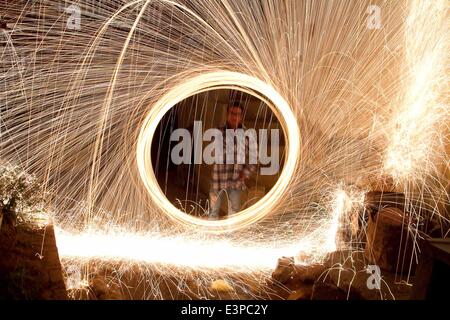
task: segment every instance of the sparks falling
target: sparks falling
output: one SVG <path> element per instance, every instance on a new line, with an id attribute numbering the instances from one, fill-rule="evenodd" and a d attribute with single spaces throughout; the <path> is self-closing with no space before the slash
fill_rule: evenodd
<path id="1" fill-rule="evenodd" d="M 405 57 L 404 64 L 407 71 L 406 90 L 399 93 L 404 96 L 399 99 L 400 106 L 393 119 L 385 163 L 385 170 L 394 176 L 397 180 L 421 178 L 427 171 L 432 170 L 433 163 L 430 158 L 438 154 L 445 154 L 445 150 L 434 150 L 440 147 L 441 124 L 449 121 L 449 109 L 443 93 L 448 93 L 448 86 L 449 78 L 445 68 L 448 62 L 449 41 L 445 31 L 450 27 L 448 20 L 448 3 L 444 1 L 429 2 L 423 1 L 413 1 L 410 6 L 410 11 L 405 24 Z"/>

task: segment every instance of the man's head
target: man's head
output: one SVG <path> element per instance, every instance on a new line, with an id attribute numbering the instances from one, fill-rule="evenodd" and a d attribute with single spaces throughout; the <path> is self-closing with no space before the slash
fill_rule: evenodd
<path id="1" fill-rule="evenodd" d="M 242 105 L 238 102 L 234 102 L 230 103 L 227 109 L 227 126 L 230 128 L 236 129 L 237 128 L 241 125 L 243 117 L 243 109 Z"/>

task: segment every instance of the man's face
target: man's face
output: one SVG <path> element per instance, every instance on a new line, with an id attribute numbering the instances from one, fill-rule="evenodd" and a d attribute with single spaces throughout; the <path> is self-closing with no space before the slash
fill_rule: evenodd
<path id="1" fill-rule="evenodd" d="M 238 107 L 231 107 L 228 109 L 227 118 L 227 122 L 229 127 L 234 129 L 238 128 L 242 121 L 242 110 Z"/>

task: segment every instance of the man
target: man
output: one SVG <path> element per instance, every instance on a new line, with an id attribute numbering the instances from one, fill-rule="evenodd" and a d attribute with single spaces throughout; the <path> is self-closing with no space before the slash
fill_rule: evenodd
<path id="1" fill-rule="evenodd" d="M 227 133 L 236 133 L 236 130 L 241 129 L 240 133 L 246 130 L 242 123 L 243 117 L 243 106 L 237 102 L 232 102 L 227 109 L 227 119 L 225 124 L 218 129 L 222 132 L 223 142 L 223 162 L 214 164 L 212 172 L 210 192 L 210 203 L 209 220 L 218 220 L 222 201 L 228 199 L 228 214 L 230 215 L 239 211 L 241 204 L 241 192 L 247 189 L 246 182 L 256 169 L 256 165 L 250 163 L 251 155 L 256 155 L 256 141 L 245 138 L 240 140 Z M 245 157 L 244 161 L 239 161 L 239 148 L 244 147 Z M 229 149 L 235 155 L 231 154 L 234 160 L 230 163 L 227 159 L 230 155 Z"/>

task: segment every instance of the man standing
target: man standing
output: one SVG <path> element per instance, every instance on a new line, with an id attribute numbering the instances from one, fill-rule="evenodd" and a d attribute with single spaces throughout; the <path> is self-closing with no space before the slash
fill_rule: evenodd
<path id="1" fill-rule="evenodd" d="M 228 214 L 230 215 L 239 211 L 241 204 L 241 192 L 247 188 L 246 182 L 256 169 L 256 160 L 253 164 L 249 159 L 256 159 L 257 148 L 256 139 L 248 139 L 244 135 L 242 139 L 242 133 L 245 129 L 242 123 L 243 115 L 243 108 L 241 104 L 237 102 L 232 102 L 227 109 L 227 119 L 225 124 L 218 129 L 222 132 L 223 142 L 223 162 L 214 164 L 212 172 L 210 191 L 210 203 L 209 220 L 218 220 L 221 206 L 223 199 L 228 199 Z M 242 140 L 238 138 L 240 133 Z M 244 155 L 245 159 L 241 156 Z"/>

